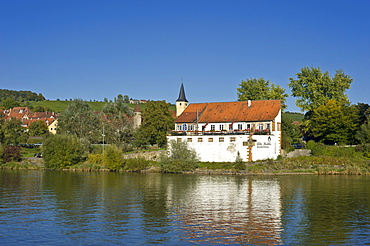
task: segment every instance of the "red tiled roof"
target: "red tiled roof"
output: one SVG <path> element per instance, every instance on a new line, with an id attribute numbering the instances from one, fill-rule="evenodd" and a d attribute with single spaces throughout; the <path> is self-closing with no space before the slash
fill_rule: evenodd
<path id="1" fill-rule="evenodd" d="M 248 107 L 248 101 L 229 102 L 213 103 L 204 103 L 190 104 L 184 111 L 175 121 L 175 123 L 188 123 L 195 122 L 198 114 L 198 123 L 215 122 L 222 122 L 247 121 L 251 122 L 256 121 L 266 121 L 273 120 L 278 114 L 281 108 L 281 104 L 280 100 L 260 100 L 258 101 L 251 101 L 251 105 L 252 106 Z"/>

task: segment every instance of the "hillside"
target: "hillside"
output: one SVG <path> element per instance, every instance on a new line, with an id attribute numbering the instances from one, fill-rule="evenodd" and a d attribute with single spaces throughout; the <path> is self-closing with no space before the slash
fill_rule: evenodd
<path id="1" fill-rule="evenodd" d="M 290 118 L 293 120 L 291 121 L 297 121 L 301 122 L 303 120 L 304 116 L 302 113 L 288 112 L 284 113 Z"/>
<path id="2" fill-rule="evenodd" d="M 26 102 L 26 105 L 39 106 L 41 106 L 45 108 L 49 108 L 53 110 L 53 112 L 59 113 L 64 111 L 73 101 L 54 101 L 47 100 L 43 101 L 37 101 L 39 102 L 30 101 Z M 93 111 L 102 111 L 103 107 L 107 104 L 104 102 L 93 102 L 87 101 L 88 103 L 91 107 Z M 171 105 L 169 110 L 175 111 L 175 105 Z M 143 110 L 146 106 L 145 104 L 139 104 L 141 109 Z M 127 105 L 133 109 L 134 109 L 135 105 L 136 104 L 129 104 Z"/>

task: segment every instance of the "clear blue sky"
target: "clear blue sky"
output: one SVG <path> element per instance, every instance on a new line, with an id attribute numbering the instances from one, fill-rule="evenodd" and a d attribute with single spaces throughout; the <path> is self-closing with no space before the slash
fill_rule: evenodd
<path id="1" fill-rule="evenodd" d="M 236 90 L 243 79 L 262 77 L 288 90 L 289 77 L 294 77 L 304 65 L 318 67 L 334 76 L 335 70 L 342 69 L 355 80 L 348 92 L 351 103 L 370 103 L 370 0 L 291 1 L 261 0 L 202 1 L 110 0 L 103 1 L 91 0 L 0 0 L 0 89 L 29 90 L 42 94 L 49 99 L 59 99 L 81 98 L 87 100 L 112 99 L 119 94 L 126 95 L 136 99 L 165 100 L 174 104 L 178 96 L 180 85 L 183 80 L 189 102 L 212 102 L 237 101 Z M 295 106 L 295 98 L 289 97 L 288 102 L 288 111 L 299 111 Z"/>

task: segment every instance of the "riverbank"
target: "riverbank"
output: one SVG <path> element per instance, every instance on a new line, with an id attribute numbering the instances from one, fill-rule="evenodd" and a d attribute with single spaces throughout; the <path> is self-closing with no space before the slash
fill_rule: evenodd
<path id="1" fill-rule="evenodd" d="M 275 160 L 270 160 L 255 162 L 251 162 L 245 163 L 245 170 L 236 170 L 232 167 L 234 163 L 199 163 L 199 167 L 193 171 L 187 171 L 181 173 L 188 174 L 230 175 L 275 175 L 298 174 L 338 175 L 370 175 L 370 160 L 362 158 L 332 157 L 330 156 L 301 156 L 297 157 Z M 42 158 L 24 158 L 22 162 L 16 163 L 10 163 L 2 164 L 0 168 L 5 169 L 18 169 L 41 170 L 51 170 L 44 167 Z M 99 165 L 90 164 L 86 162 L 77 166 L 73 166 L 67 169 L 63 169 L 63 171 L 98 171 L 109 172 L 112 171 Z M 151 165 L 144 169 L 135 171 L 135 172 L 150 173 L 156 173 L 161 172 L 161 170 L 159 162 L 151 160 Z M 117 172 L 131 172 L 128 170 L 121 169 Z M 151 156 L 156 156 L 152 152 Z"/>

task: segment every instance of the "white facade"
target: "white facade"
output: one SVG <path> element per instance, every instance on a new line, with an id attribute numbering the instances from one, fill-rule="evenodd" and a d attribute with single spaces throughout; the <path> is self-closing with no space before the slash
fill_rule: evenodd
<path id="1" fill-rule="evenodd" d="M 243 161 L 253 161 L 269 159 L 276 159 L 280 154 L 280 146 L 281 132 L 276 132 L 272 135 L 202 135 L 194 136 L 196 135 L 188 136 L 168 136 L 168 141 L 174 140 L 175 141 L 183 141 L 188 143 L 188 147 L 192 148 L 197 152 L 198 156 L 202 162 L 235 162 L 238 152 Z"/>

